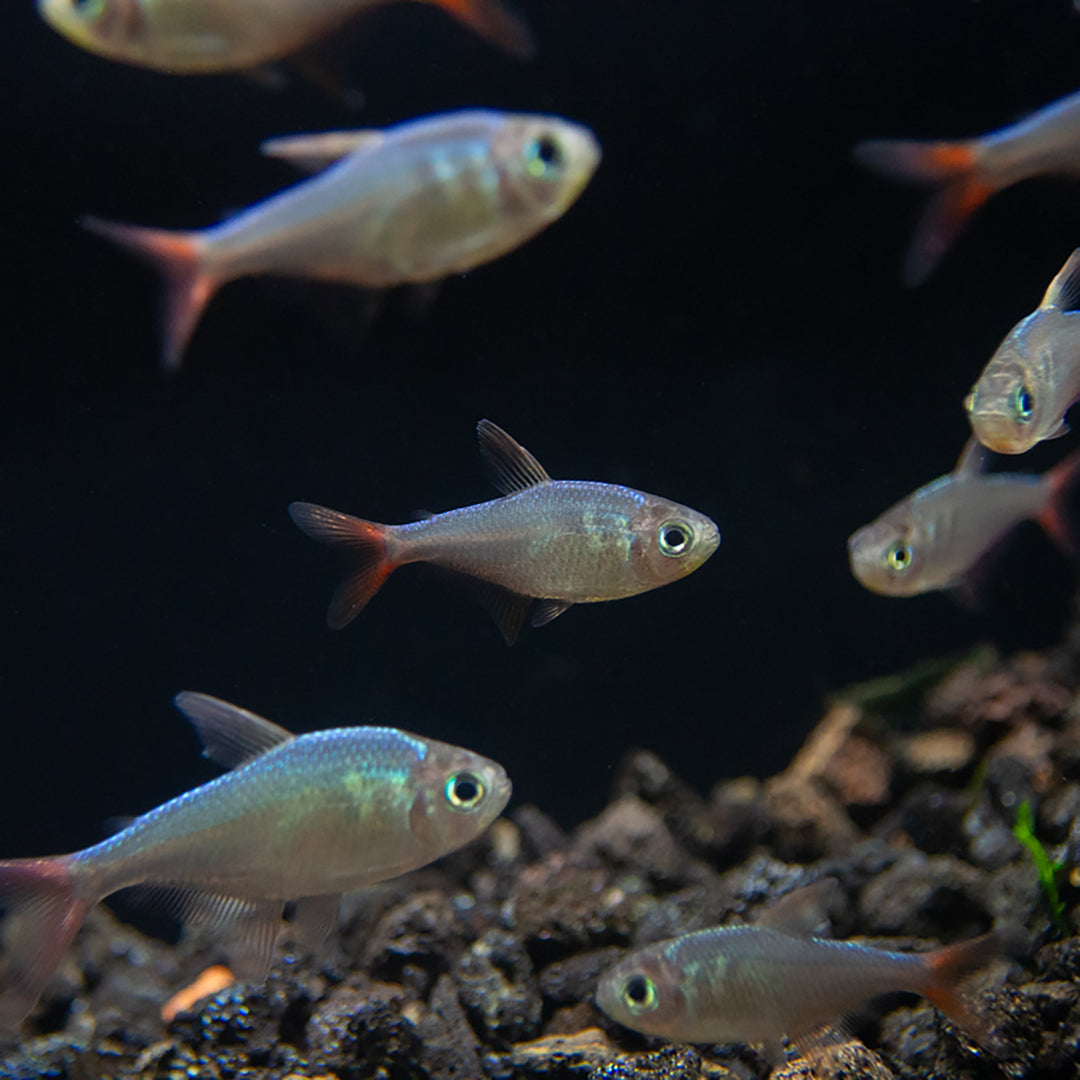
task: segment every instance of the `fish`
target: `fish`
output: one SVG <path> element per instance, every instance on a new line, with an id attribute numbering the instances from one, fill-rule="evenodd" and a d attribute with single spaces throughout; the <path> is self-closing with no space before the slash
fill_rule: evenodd
<path id="1" fill-rule="evenodd" d="M 112 60 L 174 74 L 213 74 L 251 69 L 288 56 L 335 31 L 355 16 L 389 0 L 36 0 L 40 17 L 68 40 L 87 51 Z M 506 9 L 499 0 L 427 0 L 515 58 L 525 60 L 536 54 L 536 40 L 526 23 Z"/>
<path id="2" fill-rule="evenodd" d="M 1072 404 L 1080 398 L 1080 287 L 1080 249 L 1075 250 L 1051 282 L 1038 308 L 1015 326 L 1000 344 L 964 403 L 974 435 L 987 448 L 999 454 L 1022 454 L 1042 441 L 1057 438 L 1069 432 L 1064 416 Z"/>
<path id="3" fill-rule="evenodd" d="M 635 951 L 600 978 L 595 1003 L 613 1020 L 636 1031 L 681 1042 L 762 1044 L 772 1061 L 780 1058 L 783 1035 L 805 1050 L 818 1030 L 840 1022 L 871 997 L 897 991 L 915 992 L 927 998 L 981 1046 L 994 1047 L 991 1025 L 961 996 L 960 984 L 1002 952 L 1002 935 L 993 933 L 924 953 L 889 951 L 855 943 L 788 934 L 768 926 L 721 926 L 687 933 Z"/>
<path id="4" fill-rule="evenodd" d="M 1075 545 L 1064 508 L 1065 496 L 1080 473 L 1080 451 L 1073 454 L 1043 476 L 1013 472 L 986 474 L 986 452 L 974 437 L 968 442 L 954 471 L 922 487 L 890 508 L 872 523 L 857 530 L 847 541 L 852 573 L 865 588 L 884 595 L 909 596 L 961 586 L 979 562 L 1014 528 L 1027 519 L 1035 521 L 1064 551 L 1073 554 Z"/>
<path id="5" fill-rule="evenodd" d="M 153 229 L 86 217 L 84 227 L 132 251 L 159 268 L 168 284 L 162 364 L 175 371 L 206 304 L 225 282 L 251 275 L 273 275 L 342 283 L 372 289 L 431 282 L 475 268 L 513 250 L 563 215 L 583 191 L 600 162 L 600 146 L 589 128 L 554 116 L 472 110 L 432 115 L 376 131 L 334 132 L 269 140 L 265 153 L 292 160 L 305 170 L 325 166 L 313 176 L 210 228 L 186 232 Z"/>
<path id="6" fill-rule="evenodd" d="M 485 419 L 477 424 L 478 443 L 488 472 L 502 498 L 433 515 L 409 524 L 387 525 L 356 518 L 312 503 L 293 502 L 288 509 L 293 521 L 311 538 L 346 550 L 354 566 L 333 597 L 326 617 L 330 628 L 341 629 L 354 619 L 397 567 L 414 562 L 428 562 L 472 581 L 477 598 L 488 608 L 508 644 L 514 643 L 534 601 L 538 600 L 529 622 L 535 627 L 549 623 L 573 605 L 626 598 L 675 581 L 698 569 L 715 551 L 721 538 L 714 522 L 694 509 L 620 485 L 599 482 L 552 480 L 534 456 L 494 423 Z"/>
<path id="7" fill-rule="evenodd" d="M 856 162 L 891 179 L 940 188 L 925 210 L 904 263 L 901 276 L 909 287 L 924 283 L 974 212 L 996 193 L 1023 180 L 1040 175 L 1080 175 L 1080 91 L 1041 108 L 1020 121 L 984 135 L 967 139 L 926 141 L 891 139 L 872 139 L 857 143 L 853 152 Z"/>
<path id="8" fill-rule="evenodd" d="M 500 765 L 471 751 L 388 727 L 337 728 L 296 736 L 276 724 L 218 698 L 187 691 L 174 698 L 202 740 L 206 756 L 232 771 L 156 807 L 101 843 L 72 854 L 0 861 L 0 907 L 7 911 L 0 971 L 0 1026 L 14 1027 L 30 1012 L 91 907 L 111 893 L 132 886 L 160 886 L 167 892 L 171 910 L 188 923 L 232 939 L 232 970 L 242 978 L 261 981 L 269 970 L 286 900 L 296 902 L 295 925 L 316 943 L 335 926 L 340 894 L 417 869 L 471 841 L 496 819 L 511 795 L 511 783 Z"/>

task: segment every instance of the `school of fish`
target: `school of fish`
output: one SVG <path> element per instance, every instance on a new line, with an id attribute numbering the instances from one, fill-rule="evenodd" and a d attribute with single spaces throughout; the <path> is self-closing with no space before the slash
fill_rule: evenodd
<path id="1" fill-rule="evenodd" d="M 4 909 L 0 1025 L 15 1026 L 29 1014 L 93 905 L 121 888 L 156 886 L 182 921 L 223 938 L 236 971 L 259 980 L 272 964 L 287 902 L 296 903 L 291 932 L 315 945 L 335 926 L 340 895 L 426 865 L 480 835 L 507 806 L 512 785 L 501 765 L 471 751 L 390 727 L 337 728 L 298 735 L 215 697 L 185 691 L 174 699 L 202 739 L 205 754 L 230 771 L 143 814 L 103 842 L 68 855 L 0 860 L 0 904 Z M 178 369 L 207 303 L 222 285 L 244 276 L 276 275 L 376 289 L 434 282 L 507 255 L 564 215 L 583 192 L 602 160 L 599 141 L 586 126 L 554 116 L 473 109 L 414 118 L 383 129 L 285 135 L 264 141 L 261 151 L 313 175 L 209 228 L 193 231 L 155 229 L 85 217 L 82 225 L 157 265 L 167 285 L 162 366 Z M 686 506 L 615 483 L 552 479 L 531 453 L 488 419 L 476 426 L 481 454 L 500 497 L 392 526 L 304 502 L 291 503 L 288 514 L 306 535 L 341 550 L 350 563 L 326 615 L 335 630 L 353 621 L 399 566 L 429 562 L 465 582 L 511 644 L 526 623 L 542 627 L 574 605 L 624 599 L 674 582 L 702 568 L 721 543 L 714 520 Z M 677 1041 L 760 1043 L 775 1061 L 784 1037 L 801 1047 L 869 998 L 899 990 L 925 995 L 981 1045 L 993 1046 L 992 1026 L 961 992 L 964 979 L 1002 953 L 1000 932 L 920 953 L 892 951 L 821 937 L 823 901 L 838 885 L 828 879 L 775 905 L 754 925 L 722 925 L 683 934 L 630 952 L 597 980 L 595 1003 L 620 1025 Z M 851 572 L 866 589 L 892 598 L 967 587 L 1020 522 L 1035 521 L 1070 558 L 1078 553 L 1068 510 L 1080 472 L 1080 450 L 1042 474 L 993 470 L 992 455 L 1017 455 L 1069 433 L 1066 412 L 1080 397 L 1080 247 L 1053 278 L 1038 307 L 1009 330 L 963 403 L 973 432 L 954 470 L 908 494 L 847 540 Z M 277 62 L 332 36 L 380 0 L 36 0 L 42 19 L 71 42 L 104 58 L 174 74 L 237 72 Z M 1080 91 L 996 132 L 959 140 L 871 139 L 853 148 L 857 162 L 887 176 L 936 188 L 902 268 L 907 284 L 925 283 L 973 213 L 996 192 L 1036 175 L 1080 175 Z M 502 0 L 427 0 L 510 55 L 527 60 L 537 49 L 531 30 Z"/>

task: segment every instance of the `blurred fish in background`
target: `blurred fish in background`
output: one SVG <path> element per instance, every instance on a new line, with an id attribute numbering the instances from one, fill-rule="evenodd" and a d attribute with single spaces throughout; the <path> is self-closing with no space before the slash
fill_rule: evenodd
<path id="1" fill-rule="evenodd" d="M 1080 475 L 1080 451 L 1075 452 L 1048 473 L 1040 476 L 1013 472 L 989 474 L 984 471 L 988 452 L 972 437 L 953 472 L 921 488 L 854 533 L 847 542 L 852 573 L 868 590 L 891 596 L 907 596 L 961 586 L 986 554 L 1024 520 L 1035 520 L 1064 551 L 1072 553 L 1074 546 L 1064 507 L 1067 492 Z"/>
<path id="2" fill-rule="evenodd" d="M 1017 454 L 1026 452 L 1040 442 L 1067 434 L 1070 429 L 1063 418 L 1072 404 L 1080 398 L 1080 266 L 1080 249 L 1074 252 L 1050 284 L 1038 308 L 1014 327 L 993 355 L 965 403 L 974 434 L 984 446 L 1000 454 Z"/>
<path id="3" fill-rule="evenodd" d="M 530 620 L 533 627 L 549 623 L 574 604 L 621 599 L 668 584 L 696 570 L 714 553 L 721 538 L 714 522 L 687 507 L 619 485 L 597 482 L 552 480 L 534 456 L 491 421 L 481 419 L 476 430 L 489 473 L 503 498 L 430 516 L 416 523 L 394 526 L 362 520 L 310 503 L 294 502 L 288 509 L 295 523 L 312 538 L 347 550 L 355 565 L 332 599 L 327 617 L 330 628 L 341 629 L 357 616 L 396 568 L 411 562 L 427 562 L 472 580 L 477 597 L 489 610 L 509 645 L 515 640 L 535 599 L 539 600 Z"/>
<path id="4" fill-rule="evenodd" d="M 353 17 L 391 0 L 36 0 L 40 16 L 66 38 L 86 50 L 114 60 L 176 74 L 207 74 L 250 69 L 290 55 L 337 29 Z M 423 0 L 441 8 L 513 57 L 528 59 L 536 52 L 535 40 L 528 26 L 496 0 Z"/>
<path id="5" fill-rule="evenodd" d="M 304 170 L 325 165 L 325 170 L 207 230 L 184 232 L 138 227 L 86 217 L 85 227 L 137 253 L 160 268 L 168 288 L 162 364 L 175 370 L 206 304 L 222 284 L 243 276 L 269 274 L 378 288 L 433 281 L 472 269 L 513 250 L 563 215 L 582 192 L 601 160 L 600 146 L 589 128 L 556 117 L 477 110 L 439 114 L 379 130 L 272 139 L 263 148 L 270 156 L 294 160 Z"/>
<path id="6" fill-rule="evenodd" d="M 925 282 L 973 213 L 992 195 L 1024 179 L 1047 174 L 1080 175 L 1080 91 L 1039 110 L 1023 120 L 980 137 L 951 141 L 923 141 L 888 139 L 867 140 L 856 145 L 853 156 L 862 165 L 897 180 L 941 188 L 925 209 L 903 266 L 902 278 L 911 287 Z"/>

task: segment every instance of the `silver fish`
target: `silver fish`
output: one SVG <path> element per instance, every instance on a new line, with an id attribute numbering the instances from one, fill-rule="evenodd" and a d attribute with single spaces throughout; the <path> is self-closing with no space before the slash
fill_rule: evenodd
<path id="1" fill-rule="evenodd" d="M 972 214 L 992 195 L 1027 178 L 1047 174 L 1080 175 L 1080 91 L 1040 109 L 1023 120 L 980 137 L 954 141 L 923 141 L 884 139 L 867 140 L 855 146 L 854 155 L 858 163 L 894 179 L 942 188 L 929 204 L 919 224 L 903 268 L 904 282 L 914 286 L 927 279 Z"/>
<path id="2" fill-rule="evenodd" d="M 1051 283 L 1038 308 L 1014 327 L 993 355 L 965 403 L 974 434 L 982 444 L 999 454 L 1023 454 L 1041 441 L 1058 437 L 1070 431 L 1063 418 L 1070 406 L 1080 398 L 1080 310 L 1080 248 L 1073 253 Z"/>
<path id="3" fill-rule="evenodd" d="M 790 935 L 762 925 L 721 927 L 689 933 L 636 951 L 603 976 L 596 995 L 597 1005 L 615 1021 L 638 1031 L 680 1041 L 703 1043 L 759 1043 L 776 1059 L 783 1035 L 802 1045 L 823 1026 L 839 1021 L 868 999 L 888 992 L 907 991 L 924 995 L 981 1044 L 991 1045 L 990 1025 L 959 994 L 960 983 L 1002 951 L 1000 938 L 992 934 L 923 954 L 886 951 L 848 942 L 837 942 Z"/>
<path id="4" fill-rule="evenodd" d="M 1074 454 L 1043 476 L 1015 473 L 985 474 L 982 447 L 972 438 L 954 471 L 905 497 L 870 524 L 859 529 L 847 540 L 851 573 L 869 590 L 891 596 L 910 596 L 933 590 L 952 588 L 962 583 L 971 570 L 1004 536 L 1024 520 L 1034 520 L 1067 551 L 1073 547 L 1063 511 L 1062 496 L 1080 470 L 1080 453 Z"/>
<path id="5" fill-rule="evenodd" d="M 201 74 L 248 69 L 287 56 L 334 31 L 355 15 L 381 5 L 388 0 L 37 0 L 38 14 L 58 32 L 83 49 L 117 61 L 177 74 Z M 526 59 L 535 52 L 535 41 L 527 26 L 495 0 L 428 0 L 515 57 Z"/>
<path id="6" fill-rule="evenodd" d="M 163 364 L 175 368 L 206 304 L 221 285 L 240 277 L 265 274 L 343 283 L 372 288 L 430 282 L 477 267 L 516 248 L 563 215 L 580 194 L 600 162 L 600 147 L 589 129 L 556 117 L 478 110 L 434 115 L 381 130 L 270 140 L 265 151 L 276 157 L 295 158 L 302 168 L 326 164 L 325 170 L 211 228 L 194 232 L 171 232 L 85 218 L 86 227 L 143 256 L 161 269 L 169 288 Z"/>
<path id="7" fill-rule="evenodd" d="M 318 937 L 335 925 L 339 894 L 419 868 L 475 838 L 498 816 L 510 797 L 511 785 L 500 765 L 467 750 L 386 727 L 363 727 L 327 730 L 298 736 L 247 711 L 206 695 L 184 692 L 175 699 L 203 740 L 206 756 L 234 770 L 161 805 L 100 844 L 69 855 L 0 861 L 0 904 L 9 912 L 4 938 L 6 964 L 0 976 L 0 1025 L 15 1026 L 31 1009 L 92 905 L 116 890 L 145 883 L 169 887 L 176 910 L 185 920 L 233 937 L 234 967 L 251 979 L 263 978 L 269 967 L 286 900 L 297 900 L 297 922 Z"/>
<path id="8" fill-rule="evenodd" d="M 346 548 L 356 564 L 331 601 L 327 621 L 332 628 L 342 628 L 360 612 L 396 568 L 410 562 L 428 562 L 480 582 L 480 595 L 509 644 L 516 638 L 534 598 L 540 599 L 531 619 L 533 627 L 548 623 L 574 604 L 620 599 L 659 587 L 693 572 L 710 557 L 720 542 L 716 525 L 707 517 L 687 507 L 619 485 L 595 482 L 552 480 L 534 456 L 491 421 L 480 420 L 477 430 L 482 455 L 502 498 L 442 513 L 410 524 L 392 526 L 359 519 L 309 503 L 292 503 L 288 511 L 298 526 L 314 539 Z"/>

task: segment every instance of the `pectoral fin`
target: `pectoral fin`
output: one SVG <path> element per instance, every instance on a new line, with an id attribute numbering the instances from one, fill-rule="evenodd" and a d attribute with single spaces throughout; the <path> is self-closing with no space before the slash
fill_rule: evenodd
<path id="1" fill-rule="evenodd" d="M 235 768 L 290 740 L 294 737 L 289 731 L 253 713 L 206 694 L 187 691 L 175 695 L 174 703 L 193 725 L 204 746 L 204 756 L 227 768 Z"/>
<path id="2" fill-rule="evenodd" d="M 550 599 L 539 600 L 530 618 L 530 626 L 539 627 L 551 622 L 574 604 L 569 601 Z"/>

